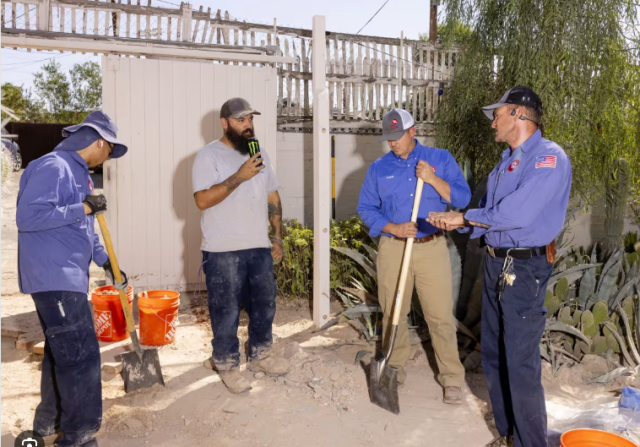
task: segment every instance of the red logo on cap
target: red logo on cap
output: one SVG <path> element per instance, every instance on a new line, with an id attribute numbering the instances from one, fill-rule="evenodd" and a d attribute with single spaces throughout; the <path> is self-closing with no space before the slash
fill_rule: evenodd
<path id="1" fill-rule="evenodd" d="M 394 118 L 393 120 L 392 118 L 392 123 L 391 128 L 393 129 L 397 129 L 398 125 L 398 120 Z"/>
<path id="2" fill-rule="evenodd" d="M 520 160 L 514 160 L 511 164 L 508 169 L 510 172 L 517 168 L 519 165 Z"/>

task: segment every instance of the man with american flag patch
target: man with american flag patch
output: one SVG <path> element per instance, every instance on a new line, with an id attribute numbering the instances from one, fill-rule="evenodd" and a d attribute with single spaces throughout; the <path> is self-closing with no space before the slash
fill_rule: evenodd
<path id="1" fill-rule="evenodd" d="M 555 238 L 563 226 L 571 188 L 571 164 L 564 150 L 555 143 L 542 137 L 539 128 L 543 110 L 540 98 L 530 88 L 518 86 L 508 90 L 498 103 L 482 108 L 496 133 L 495 140 L 508 144 L 501 161 L 489 175 L 487 193 L 480 202 L 478 209 L 470 209 L 463 213 L 430 213 L 428 222 L 441 229 L 471 232 L 471 238 L 480 238 L 487 247 L 484 275 L 481 333 L 483 371 L 488 385 L 496 426 L 500 436 L 490 446 L 547 447 L 547 420 L 544 392 L 541 382 L 541 365 L 539 345 L 544 330 L 547 310 L 544 306 L 545 294 L 555 258 Z"/>

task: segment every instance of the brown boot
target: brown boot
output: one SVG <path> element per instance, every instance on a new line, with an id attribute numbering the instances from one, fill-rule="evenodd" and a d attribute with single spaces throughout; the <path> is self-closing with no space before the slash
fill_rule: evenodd
<path id="1" fill-rule="evenodd" d="M 270 356 L 260 360 L 248 362 L 247 369 L 253 372 L 264 372 L 267 376 L 276 377 L 284 375 L 289 372 L 289 362 L 285 359 L 273 356 Z"/>
<path id="2" fill-rule="evenodd" d="M 235 368 L 227 371 L 219 371 L 218 373 L 224 383 L 229 391 L 234 394 L 240 394 L 251 390 L 252 388 L 250 384 L 239 372 L 239 368 Z"/>
<path id="3" fill-rule="evenodd" d="M 444 390 L 444 397 L 443 401 L 444 403 L 456 405 L 461 403 L 462 397 L 462 391 L 460 387 L 450 386 L 446 386 Z"/>
<path id="4" fill-rule="evenodd" d="M 484 447 L 513 447 L 514 445 L 513 440 L 513 436 L 506 436 L 502 437 L 498 437 Z"/>

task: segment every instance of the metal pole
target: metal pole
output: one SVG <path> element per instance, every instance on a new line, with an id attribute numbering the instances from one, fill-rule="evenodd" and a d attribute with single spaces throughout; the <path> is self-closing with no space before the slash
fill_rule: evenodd
<path id="1" fill-rule="evenodd" d="M 335 185 L 335 139 L 336 139 L 335 135 L 331 135 L 331 144 L 332 176 L 332 218 L 336 220 L 336 208 Z"/>
<path id="2" fill-rule="evenodd" d="M 398 90 L 399 94 L 398 103 L 398 108 L 403 108 L 402 102 L 403 96 L 403 83 L 404 63 L 405 65 L 404 58 L 403 44 L 404 36 L 403 31 L 401 31 L 400 43 L 398 59 L 399 68 L 398 73 L 399 73 L 398 78 Z"/>
<path id="3" fill-rule="evenodd" d="M 429 39 L 431 43 L 436 44 L 437 42 L 437 16 L 438 12 L 437 11 L 439 3 L 439 0 L 431 0 L 430 2 L 431 6 L 430 11 L 430 26 Z"/>
<path id="4" fill-rule="evenodd" d="M 313 318 L 315 326 L 320 328 L 328 322 L 330 298 L 330 221 L 331 211 L 330 199 L 331 191 L 331 164 L 329 114 L 329 97 L 326 84 L 326 74 L 325 70 L 326 52 L 325 16 L 313 16 L 313 55 L 312 64 L 313 100 L 313 144 L 314 186 L 314 278 L 313 301 Z"/>

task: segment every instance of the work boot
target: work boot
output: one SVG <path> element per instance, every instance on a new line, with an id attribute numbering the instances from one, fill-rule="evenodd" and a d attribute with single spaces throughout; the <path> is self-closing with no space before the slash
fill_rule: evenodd
<path id="1" fill-rule="evenodd" d="M 444 390 L 444 397 L 443 401 L 444 403 L 456 405 L 461 403 L 462 397 L 462 391 L 460 387 L 450 386 L 446 386 Z"/>
<path id="2" fill-rule="evenodd" d="M 249 361 L 246 368 L 253 372 L 264 372 L 267 376 L 276 377 L 284 375 L 289 372 L 289 362 L 285 359 L 273 356 L 270 356 L 260 360 Z"/>
<path id="3" fill-rule="evenodd" d="M 498 437 L 485 446 L 487 447 L 514 447 L 513 436 L 509 435 L 509 436 Z"/>
<path id="4" fill-rule="evenodd" d="M 240 394 L 248 391 L 252 389 L 250 384 L 239 372 L 239 368 L 235 368 L 227 371 L 219 371 L 218 373 L 224 383 L 229 391 L 234 394 Z"/>

